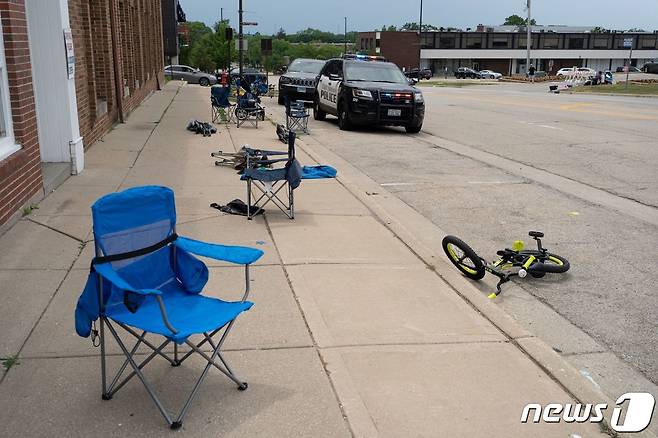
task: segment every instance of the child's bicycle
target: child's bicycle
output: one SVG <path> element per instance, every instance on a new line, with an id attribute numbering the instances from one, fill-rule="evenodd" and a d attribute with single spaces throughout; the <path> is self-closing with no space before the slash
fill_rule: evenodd
<path id="1" fill-rule="evenodd" d="M 508 248 L 496 252 L 500 259 L 488 264 L 484 259 L 478 256 L 472 248 L 455 236 L 445 236 L 442 242 L 442 247 L 450 260 L 464 275 L 474 280 L 481 280 L 488 271 L 500 279 L 496 287 L 497 291 L 489 295 L 489 298 L 494 298 L 501 293 L 501 285 L 509 281 L 514 275 L 524 279 L 529 274 L 535 278 L 544 277 L 546 273 L 566 273 L 569 269 L 570 265 L 567 259 L 551 252 L 542 247 L 541 238 L 545 237 L 542 232 L 530 231 L 529 235 L 537 242 L 537 250 L 525 250 L 523 241 L 518 240 L 514 242 L 512 250 Z"/>

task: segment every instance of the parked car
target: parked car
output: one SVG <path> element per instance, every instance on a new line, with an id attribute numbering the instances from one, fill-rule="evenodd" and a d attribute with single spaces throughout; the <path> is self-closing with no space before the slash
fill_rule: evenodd
<path id="1" fill-rule="evenodd" d="M 340 130 L 348 130 L 354 125 L 366 125 L 373 126 L 380 125 L 403 126 L 408 133 L 419 133 L 422 127 L 425 110 L 425 102 L 422 92 L 409 84 L 409 80 L 395 64 L 388 62 L 382 57 L 362 55 L 344 55 L 343 58 L 329 60 L 321 71 L 314 103 L 314 119 L 323 121 L 327 114 L 337 115 Z"/>
<path id="2" fill-rule="evenodd" d="M 254 68 L 243 68 L 243 76 L 248 83 L 253 83 L 258 81 L 264 84 L 268 84 L 268 78 L 266 74 Z M 239 68 L 235 67 L 230 70 L 230 75 L 231 81 L 233 84 L 239 76 Z"/>
<path id="3" fill-rule="evenodd" d="M 643 70 L 645 73 L 649 73 L 658 74 L 658 62 L 652 62 L 648 63 L 643 66 Z"/>
<path id="4" fill-rule="evenodd" d="M 480 77 L 484 79 L 493 79 L 497 80 L 502 78 L 503 74 L 489 70 L 483 70 L 478 73 L 480 73 Z"/>
<path id="5" fill-rule="evenodd" d="M 183 65 L 170 65 L 165 67 L 165 77 L 175 80 L 184 80 L 189 83 L 198 84 L 202 86 L 207 86 L 216 84 L 218 82 L 216 76 L 202 72 L 198 69 Z"/>
<path id="6" fill-rule="evenodd" d="M 278 103 L 283 106 L 286 98 L 296 100 L 313 101 L 315 97 L 317 81 L 320 73 L 326 62 L 323 60 L 299 58 L 293 61 L 288 67 L 286 72 L 279 77 L 279 90 Z"/>
<path id="7" fill-rule="evenodd" d="M 433 77 L 433 73 L 431 69 L 427 68 L 421 69 L 415 68 L 405 72 L 405 76 L 406 76 L 411 79 L 419 79 L 417 80 L 424 79 L 430 79 Z"/>
<path id="8" fill-rule="evenodd" d="M 563 68 L 559 70 L 558 69 L 557 75 L 558 77 L 563 76 L 567 76 L 575 73 L 576 72 L 589 76 L 595 76 L 597 72 L 594 70 L 590 68 L 584 67 L 573 67 L 569 68 Z"/>
<path id="9" fill-rule="evenodd" d="M 458 79 L 464 79 L 468 78 L 477 79 L 481 78 L 480 72 L 467 67 L 459 67 L 454 73 L 455 77 Z"/>
<path id="10" fill-rule="evenodd" d="M 634 66 L 630 66 L 629 68 L 629 72 L 634 73 L 639 73 L 643 71 L 639 68 Z M 616 68 L 616 72 L 618 73 L 626 71 L 623 69 L 626 67 L 622 66 L 620 66 Z"/>

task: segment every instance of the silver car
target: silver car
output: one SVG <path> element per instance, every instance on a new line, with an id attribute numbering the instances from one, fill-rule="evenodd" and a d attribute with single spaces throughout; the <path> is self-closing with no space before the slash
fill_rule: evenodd
<path id="1" fill-rule="evenodd" d="M 480 73 L 482 79 L 493 79 L 497 80 L 502 78 L 502 74 L 500 73 L 489 70 L 481 70 Z"/>
<path id="2" fill-rule="evenodd" d="M 190 83 L 198 84 L 202 86 L 207 86 L 217 84 L 217 79 L 214 75 L 201 72 L 200 70 L 184 65 L 171 65 L 165 67 L 165 76 L 174 80 L 184 80 Z"/>

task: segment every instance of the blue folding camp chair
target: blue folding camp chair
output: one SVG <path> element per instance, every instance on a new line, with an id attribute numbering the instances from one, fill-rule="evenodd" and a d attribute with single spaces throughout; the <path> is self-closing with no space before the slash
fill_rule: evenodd
<path id="1" fill-rule="evenodd" d="M 252 307 L 252 303 L 247 300 L 249 292 L 249 266 L 261 257 L 263 252 L 257 249 L 209 244 L 176 235 L 176 216 L 173 190 L 164 187 L 147 186 L 134 188 L 102 197 L 92 206 L 93 224 L 96 253 L 85 288 L 79 299 L 75 314 L 77 333 L 83 337 L 92 336 L 93 343 L 100 346 L 101 356 L 102 400 L 109 400 L 135 375 L 141 380 L 150 396 L 170 427 L 175 430 L 180 427 L 190 404 L 211 367 L 215 367 L 237 384 L 240 390 L 247 390 L 247 383 L 238 378 L 220 351 L 238 315 Z M 195 352 L 208 362 L 177 417 L 170 416 L 143 375 L 142 368 L 158 355 L 174 366 L 179 366 Z M 246 283 L 244 295 L 240 301 L 230 302 L 200 295 L 208 279 L 208 267 L 192 254 L 244 265 Z M 105 331 L 107 327 L 126 358 L 109 385 L 106 379 Z M 129 350 L 117 333 L 118 326 L 136 339 L 135 345 Z M 137 349 L 143 345 L 153 351 L 141 362 L 137 364 Z M 147 333 L 164 336 L 163 343 L 155 345 L 145 338 Z M 173 358 L 162 350 L 173 342 Z M 200 348 L 207 343 L 213 348 L 208 354 Z M 133 371 L 120 380 L 128 365 Z M 194 335 L 202 336 L 199 342 L 194 342 L 189 338 Z M 189 345 L 189 350 L 179 352 L 179 345 Z M 100 331 L 96 330 L 96 319 L 100 319 Z M 217 343 L 211 338 L 221 335 Z"/>
<path id="2" fill-rule="evenodd" d="M 310 115 L 303 101 L 291 101 L 286 97 L 285 101 L 286 113 L 286 127 L 289 131 L 309 133 L 308 130 L 308 122 Z"/>
<path id="3" fill-rule="evenodd" d="M 300 185 L 302 177 L 302 168 L 295 156 L 295 142 L 296 134 L 291 131 L 288 135 L 288 152 L 260 150 L 245 148 L 247 161 L 241 179 L 247 183 L 247 217 L 250 221 L 265 205 L 271 202 L 290 218 L 294 220 L 294 200 L 293 191 Z M 284 167 L 276 168 L 270 168 L 278 163 L 285 163 Z M 283 198 L 278 195 L 284 189 L 287 196 Z M 270 159 L 269 157 L 285 155 L 285 158 Z M 257 199 L 254 193 L 255 188 L 261 193 Z"/>
<path id="4" fill-rule="evenodd" d="M 238 128 L 244 124 L 249 123 L 258 129 L 258 121 L 265 121 L 265 109 L 262 105 L 258 93 L 246 79 L 237 78 L 235 82 L 238 92 L 236 100 L 236 105 L 234 113 L 235 117 L 236 125 Z M 239 92 L 244 89 L 243 93 Z"/>
<path id="5" fill-rule="evenodd" d="M 230 85 L 224 87 L 219 85 L 215 85 L 211 87 L 211 117 L 213 124 L 222 117 L 222 113 L 224 111 L 225 121 L 230 122 L 234 122 L 234 111 L 236 105 L 230 102 L 229 98 L 231 90 Z"/>

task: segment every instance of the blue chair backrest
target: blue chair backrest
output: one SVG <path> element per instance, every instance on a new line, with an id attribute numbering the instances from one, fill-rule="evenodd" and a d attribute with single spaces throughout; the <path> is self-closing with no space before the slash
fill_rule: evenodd
<path id="1" fill-rule="evenodd" d="M 224 108 L 230 106 L 229 98 L 230 94 L 230 85 L 225 87 L 221 86 L 215 86 L 211 87 L 211 101 L 213 105 L 217 107 Z"/>
<path id="2" fill-rule="evenodd" d="M 106 256 L 126 253 L 147 248 L 160 243 L 175 232 L 176 216 L 174 194 L 170 188 L 156 186 L 146 186 L 128 189 L 121 192 L 108 194 L 95 202 L 92 206 L 93 228 L 97 256 Z M 118 261 L 112 262 L 113 267 L 121 272 L 125 279 L 137 287 L 155 287 L 170 280 L 174 275 L 171 263 L 171 251 L 168 246 L 151 253 Z"/>

